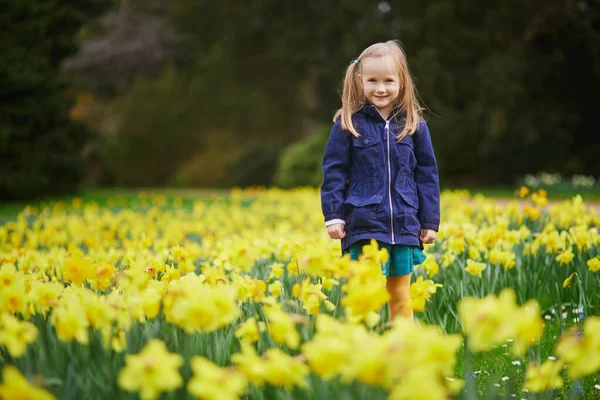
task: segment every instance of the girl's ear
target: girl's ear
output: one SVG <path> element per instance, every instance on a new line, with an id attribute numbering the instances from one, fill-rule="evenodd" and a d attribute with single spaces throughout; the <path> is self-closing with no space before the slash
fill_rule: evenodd
<path id="1" fill-rule="evenodd" d="M 363 87 L 362 75 L 358 74 L 356 76 L 357 81 L 361 88 Z"/>

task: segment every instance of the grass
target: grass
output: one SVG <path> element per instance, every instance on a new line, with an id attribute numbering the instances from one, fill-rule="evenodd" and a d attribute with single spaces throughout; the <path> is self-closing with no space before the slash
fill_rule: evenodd
<path id="1" fill-rule="evenodd" d="M 463 349 L 458 350 L 455 377 L 462 377 L 467 385 L 470 384 L 474 386 L 478 398 L 492 399 L 497 398 L 504 398 L 510 393 L 518 394 L 519 398 L 532 398 L 530 394 L 523 391 L 525 372 L 527 365 L 531 363 L 541 363 L 556 356 L 554 352 L 558 337 L 567 330 L 568 325 L 556 318 L 545 321 L 545 327 L 543 335 L 539 343 L 530 349 L 528 355 L 516 358 L 510 351 L 510 342 L 489 351 L 471 355 L 471 370 L 467 372 L 465 367 L 467 363 Z M 578 389 L 575 385 L 579 385 L 584 395 L 592 396 L 598 393 L 594 386 L 600 377 L 598 373 L 592 375 L 585 378 L 580 382 L 574 382 L 568 378 L 565 370 L 562 374 L 565 384 L 564 388 L 555 392 L 552 398 L 561 399 L 571 398 Z M 572 313 L 572 309 L 566 312 Z"/>
<path id="2" fill-rule="evenodd" d="M 181 198 L 184 204 L 193 202 L 198 199 L 204 199 L 227 194 L 228 190 L 218 189 L 177 189 L 155 188 L 103 188 L 99 189 L 87 189 L 77 194 L 58 196 L 51 196 L 29 201 L 0 202 L 0 225 L 14 219 L 26 206 L 39 207 L 46 204 L 50 204 L 59 202 L 70 203 L 74 198 L 78 198 L 86 202 L 94 202 L 103 207 L 107 205 L 107 200 L 113 198 L 118 198 L 128 205 L 133 207 L 137 205 L 141 202 L 141 198 L 140 193 L 152 193 L 165 195 L 168 199 Z"/>

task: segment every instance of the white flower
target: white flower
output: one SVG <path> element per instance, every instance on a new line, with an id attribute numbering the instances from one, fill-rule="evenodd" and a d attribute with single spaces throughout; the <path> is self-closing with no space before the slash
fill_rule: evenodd
<path id="1" fill-rule="evenodd" d="M 502 381 L 506 381 L 505 382 L 509 380 L 510 378 L 508 376 L 504 376 L 502 379 Z"/>
<path id="2" fill-rule="evenodd" d="M 512 360 L 512 364 L 516 366 L 517 365 L 521 365 L 521 361 L 517 360 L 513 361 Z"/>

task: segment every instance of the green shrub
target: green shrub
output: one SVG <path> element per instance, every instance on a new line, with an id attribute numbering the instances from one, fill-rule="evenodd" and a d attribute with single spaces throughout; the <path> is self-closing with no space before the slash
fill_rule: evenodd
<path id="1" fill-rule="evenodd" d="M 282 188 L 291 188 L 301 186 L 311 186 L 315 187 L 319 186 L 322 181 L 322 173 L 321 168 L 323 152 L 329 135 L 329 128 L 324 127 L 319 129 L 312 135 L 288 146 L 284 151 L 280 159 L 279 165 L 275 177 L 275 184 Z"/>
<path id="2" fill-rule="evenodd" d="M 204 150 L 193 155 L 183 163 L 173 174 L 170 184 L 174 186 L 187 187 L 196 187 L 215 188 L 226 187 L 226 176 L 229 166 L 237 157 L 243 144 L 232 135 L 222 132 L 209 132 L 204 139 L 202 147 Z"/>
<path id="3" fill-rule="evenodd" d="M 226 169 L 224 179 L 225 185 L 230 186 L 248 187 L 253 186 L 263 186 L 267 187 L 273 185 L 273 178 L 278 161 L 279 153 L 277 149 L 254 147 L 243 151 L 231 161 Z"/>
<path id="4" fill-rule="evenodd" d="M 181 77 L 174 69 L 169 69 L 159 78 L 155 80 L 139 79 L 127 94 L 115 100 L 114 107 L 118 114 L 116 118 L 118 126 L 114 134 L 106 138 L 101 150 L 103 163 L 115 177 L 117 185 L 162 185 L 168 183 L 178 167 L 195 153 L 203 150 L 201 146 L 203 130 L 201 114 L 198 110 L 202 105 L 193 103 L 187 95 L 186 86 L 186 79 Z"/>

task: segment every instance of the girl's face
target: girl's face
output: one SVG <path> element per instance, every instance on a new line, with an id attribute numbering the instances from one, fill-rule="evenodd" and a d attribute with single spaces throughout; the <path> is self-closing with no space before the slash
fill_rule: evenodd
<path id="1" fill-rule="evenodd" d="M 392 59 L 388 56 L 377 58 L 366 58 L 361 61 L 362 74 L 357 75 L 360 83 L 361 83 L 365 96 L 370 103 L 376 106 L 382 116 L 386 119 L 394 108 L 394 103 L 399 94 L 399 77 L 397 72 L 394 67 Z"/>

